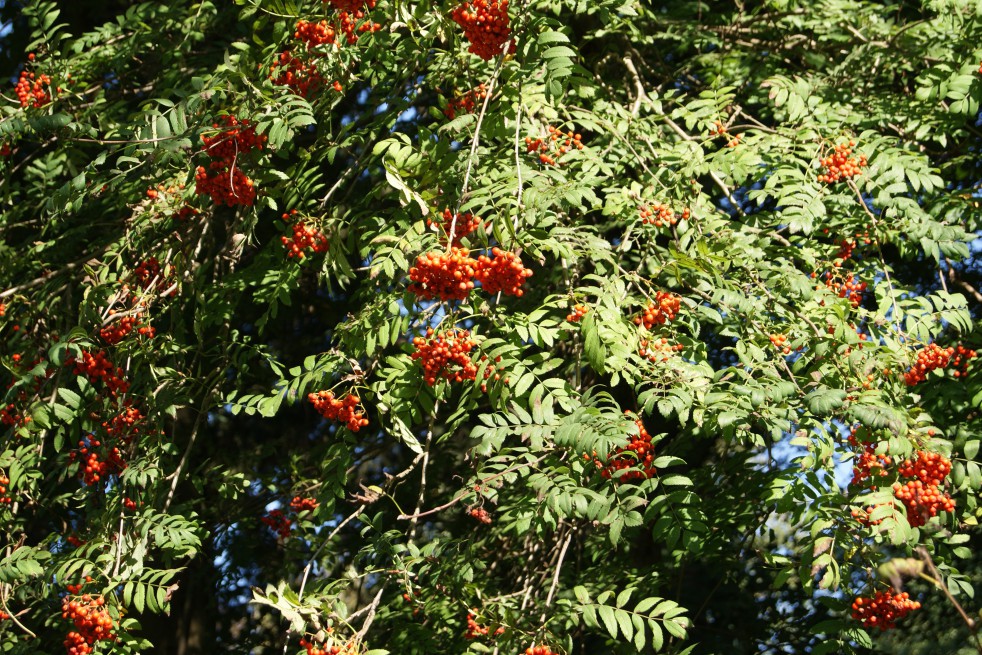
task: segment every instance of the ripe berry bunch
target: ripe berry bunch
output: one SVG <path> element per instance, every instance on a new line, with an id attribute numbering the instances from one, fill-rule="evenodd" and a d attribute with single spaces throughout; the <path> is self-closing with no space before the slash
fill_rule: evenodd
<path id="1" fill-rule="evenodd" d="M 479 507 L 468 510 L 467 514 L 482 524 L 490 525 L 492 523 L 492 519 L 489 513 L 484 508 Z M 485 627 L 483 634 L 487 635 L 487 630 Z M 474 638 L 472 637 L 468 637 L 465 635 L 466 638 Z"/>
<path id="2" fill-rule="evenodd" d="M 967 349 L 962 346 L 943 348 L 936 343 L 931 343 L 918 351 L 915 364 L 903 375 L 907 386 L 913 386 L 925 380 L 928 373 L 933 370 L 946 368 L 950 363 L 955 369 L 953 375 L 957 378 L 965 375 L 970 361 L 977 355 L 974 350 Z"/>
<path id="3" fill-rule="evenodd" d="M 303 20 L 299 20 L 296 24 L 295 38 L 303 42 L 308 50 L 315 48 L 321 45 L 335 43 L 336 33 L 334 26 L 326 20 L 315 22 Z"/>
<path id="4" fill-rule="evenodd" d="M 566 321 L 573 323 L 578 322 L 588 313 L 589 309 L 585 306 L 577 303 L 566 317 Z"/>
<path id="5" fill-rule="evenodd" d="M 482 83 L 479 86 L 449 100 L 446 108 L 443 113 L 449 119 L 453 119 L 459 114 L 468 114 L 474 112 L 478 103 L 482 103 L 487 96 L 486 85 Z"/>
<path id="6" fill-rule="evenodd" d="M 477 260 L 477 269 L 475 277 L 481 284 L 483 289 L 491 295 L 500 292 L 510 295 L 521 297 L 524 293 L 522 286 L 527 278 L 532 276 L 532 271 L 524 267 L 519 257 L 515 253 L 494 247 L 491 252 L 493 259 L 481 254 Z"/>
<path id="7" fill-rule="evenodd" d="M 673 320 L 677 315 L 680 309 L 681 301 L 680 297 L 669 292 L 659 291 L 656 295 L 654 302 L 650 303 L 644 311 L 642 315 L 633 319 L 636 325 L 643 325 L 645 329 L 650 329 L 655 325 L 663 325 Z"/>
<path id="8" fill-rule="evenodd" d="M 323 644 L 319 645 L 305 639 L 300 639 L 300 645 L 306 649 L 308 655 L 344 655 L 348 653 L 355 653 L 354 649 L 350 648 L 350 644 L 345 646 L 337 645 L 329 645 Z"/>
<path id="9" fill-rule="evenodd" d="M 124 316 L 107 326 L 100 329 L 100 337 L 110 345 L 115 345 L 119 343 L 135 330 L 138 335 L 153 338 L 155 335 L 155 329 L 150 326 L 141 324 L 142 314 L 138 313 Z M 110 310 L 109 315 L 112 316 L 118 313 L 114 310 Z"/>
<path id="10" fill-rule="evenodd" d="M 903 461 L 898 468 L 898 472 L 902 477 L 915 478 L 927 485 L 940 486 L 952 470 L 951 461 L 939 453 L 924 451 L 918 451 L 915 459 L 908 459 Z"/>
<path id="11" fill-rule="evenodd" d="M 894 496 L 904 504 L 909 524 L 913 527 L 923 526 L 929 520 L 940 512 L 952 512 L 955 508 L 955 502 L 947 492 L 942 493 L 937 485 L 926 484 L 919 479 L 915 479 L 902 484 L 898 482 L 894 483 L 893 488 Z"/>
<path id="12" fill-rule="evenodd" d="M 508 0 L 465 0 L 451 12 L 451 18 L 463 29 L 465 38 L 470 42 L 468 51 L 487 61 L 503 53 L 505 44 L 511 37 L 508 13 Z M 515 44 L 512 40 L 509 49 L 509 53 L 515 52 Z"/>
<path id="13" fill-rule="evenodd" d="M 571 131 L 565 132 L 549 125 L 547 129 L 549 134 L 548 143 L 542 139 L 525 138 L 525 142 L 528 153 L 538 152 L 540 162 L 545 165 L 554 166 L 561 166 L 559 159 L 568 152 L 574 149 L 582 150 L 583 146 L 581 140 L 582 136 Z"/>
<path id="14" fill-rule="evenodd" d="M 83 351 L 80 360 L 73 357 L 66 360 L 66 365 L 74 365 L 74 374 L 86 376 L 90 382 L 103 382 L 109 389 L 111 394 L 115 395 L 128 392 L 129 384 L 124 378 L 124 371 L 120 368 L 114 368 L 104 351 L 99 350 L 94 353 Z"/>
<path id="15" fill-rule="evenodd" d="M 10 615 L 3 611 L 0 611 L 0 622 L 10 619 Z"/>
<path id="16" fill-rule="evenodd" d="M 31 417 L 27 417 L 22 415 L 14 403 L 9 403 L 4 407 L 0 407 L 0 424 L 13 427 L 24 425 L 32 420 Z"/>
<path id="17" fill-rule="evenodd" d="M 138 409 L 131 406 L 127 406 L 118 414 L 109 420 L 102 423 L 102 427 L 106 432 L 108 438 L 114 439 L 126 444 L 130 443 L 136 434 L 136 429 L 145 418 L 144 414 Z"/>
<path id="18" fill-rule="evenodd" d="M 865 443 L 853 461 L 853 476 L 849 486 L 860 486 L 865 480 L 877 477 L 885 477 L 889 475 L 888 468 L 891 464 L 891 457 L 887 455 L 876 454 L 876 443 Z M 870 487 L 875 490 L 877 486 Z"/>
<path id="19" fill-rule="evenodd" d="M 34 72 L 22 71 L 18 81 L 15 86 L 15 92 L 22 108 L 30 107 L 39 108 L 50 102 L 51 98 L 47 88 L 51 81 L 48 75 L 42 74 L 36 77 Z"/>
<path id="20" fill-rule="evenodd" d="M 364 11 L 359 10 L 350 12 L 342 11 L 338 17 L 339 22 L 338 24 L 340 31 L 344 34 L 349 45 L 353 45 L 359 40 L 358 33 L 368 32 L 373 33 L 381 30 L 381 24 L 368 20 L 360 23 L 365 17 Z"/>
<path id="21" fill-rule="evenodd" d="M 4 142 L 0 143 L 0 157 L 7 157 L 11 155 L 12 151 L 12 147 L 10 142 Z"/>
<path id="22" fill-rule="evenodd" d="M 290 503 L 290 509 L 297 514 L 305 512 L 313 512 L 319 505 L 316 499 L 308 497 L 294 496 Z"/>
<path id="23" fill-rule="evenodd" d="M 64 642 L 68 655 L 87 655 L 94 650 L 93 645 L 101 641 L 115 641 L 116 637 L 113 633 L 114 623 L 108 611 L 105 607 L 105 601 L 103 596 L 85 594 L 79 597 L 66 596 L 62 602 L 62 618 L 73 621 L 75 630 L 68 633 Z"/>
<path id="24" fill-rule="evenodd" d="M 411 358 L 420 362 L 423 369 L 423 376 L 428 385 L 433 386 L 441 379 L 458 383 L 476 379 L 478 367 L 472 360 L 471 353 L 476 344 L 470 337 L 469 331 L 454 329 L 435 335 L 433 329 L 427 329 L 427 339 L 416 337 L 413 341 L 416 350 L 411 354 Z"/>
<path id="25" fill-rule="evenodd" d="M 682 344 L 670 344 L 667 338 L 663 338 L 658 339 L 654 339 L 650 341 L 646 339 L 641 339 L 638 354 L 652 362 L 661 363 L 668 361 L 674 354 L 683 350 Z"/>
<path id="26" fill-rule="evenodd" d="M 353 432 L 357 432 L 369 424 L 368 419 L 364 418 L 364 413 L 357 408 L 361 400 L 357 395 L 349 394 L 340 398 L 335 398 L 333 391 L 322 391 L 308 394 L 308 399 L 314 406 L 315 410 L 327 419 L 342 422 Z"/>
<path id="27" fill-rule="evenodd" d="M 301 97 L 308 98 L 327 84 L 314 61 L 308 62 L 294 55 L 287 50 L 280 53 L 279 58 L 271 65 L 269 78 L 273 84 L 286 86 Z M 340 87 L 339 82 L 335 82 L 336 87 Z"/>
<path id="28" fill-rule="evenodd" d="M 80 466 L 78 474 L 85 485 L 92 486 L 104 481 L 110 476 L 117 475 L 128 467 L 122 453 L 118 447 L 103 446 L 102 442 L 91 435 L 89 438 L 79 441 L 78 449 L 69 454 L 69 461 L 74 462 L 79 460 Z"/>
<path id="29" fill-rule="evenodd" d="M 374 8 L 376 4 L 376 0 L 322 0 L 322 2 L 328 3 L 329 2 L 335 10 L 353 12 L 366 7 L 370 9 Z"/>
<path id="30" fill-rule="evenodd" d="M 261 517 L 260 521 L 276 533 L 279 538 L 285 539 L 289 537 L 291 532 L 292 521 L 284 515 L 282 511 L 275 509 L 268 512 L 266 516 Z"/>
<path id="31" fill-rule="evenodd" d="M 741 135 L 728 133 L 727 127 L 720 121 L 716 120 L 710 129 L 709 133 L 711 137 L 715 137 L 719 136 L 727 138 L 726 147 L 733 148 L 740 144 Z"/>
<path id="32" fill-rule="evenodd" d="M 287 250 L 287 257 L 302 259 L 306 256 L 305 250 L 309 250 L 316 254 L 326 252 L 329 246 L 327 238 L 315 227 L 294 218 L 297 213 L 295 209 L 282 215 L 282 219 L 287 222 L 294 220 L 291 237 L 281 236 L 281 242 Z"/>
<path id="33" fill-rule="evenodd" d="M 478 262 L 470 257 L 467 250 L 451 246 L 449 252 L 430 252 L 419 256 L 414 267 L 410 268 L 409 275 L 411 282 L 408 290 L 422 299 L 463 300 L 474 287 L 474 278 L 477 274 Z"/>
<path id="34" fill-rule="evenodd" d="M 524 651 L 524 655 L 559 655 L 551 651 L 550 647 L 543 645 L 539 645 L 541 646 L 529 647 Z"/>
<path id="35" fill-rule="evenodd" d="M 778 333 L 769 334 L 769 339 L 773 346 L 784 355 L 789 355 L 794 351 L 787 345 L 787 335 Z M 800 346 L 797 350 L 801 350 Z"/>
<path id="36" fill-rule="evenodd" d="M 6 475 L 0 474 L 0 505 L 6 504 L 8 505 L 12 503 L 12 497 L 8 494 L 10 481 Z"/>
<path id="37" fill-rule="evenodd" d="M 835 145 L 833 154 L 821 160 L 820 164 L 826 172 L 817 176 L 817 181 L 828 184 L 833 184 L 841 180 L 859 175 L 862 169 L 867 166 L 867 160 L 865 156 L 861 155 L 855 158 L 851 157 L 855 141 L 851 140 L 846 144 Z"/>
<path id="38" fill-rule="evenodd" d="M 867 283 L 861 281 L 850 272 L 844 278 L 837 273 L 827 272 L 823 276 L 825 280 L 825 286 L 841 298 L 846 298 L 854 308 L 859 307 L 862 301 L 862 294 L 868 287 Z M 817 285 L 816 289 L 822 288 Z"/>
<path id="39" fill-rule="evenodd" d="M 133 270 L 133 276 L 139 286 L 145 290 L 160 282 L 161 278 L 161 268 L 158 260 L 154 257 L 150 257 L 138 263 Z"/>
<path id="40" fill-rule="evenodd" d="M 235 165 L 233 160 L 219 160 L 210 162 L 209 167 L 197 166 L 195 177 L 195 194 L 209 196 L 216 205 L 238 206 L 251 206 L 255 203 L 256 193 L 254 182 Z"/>
<path id="41" fill-rule="evenodd" d="M 882 631 L 895 628 L 897 619 L 901 619 L 911 612 L 922 607 L 919 602 L 910 600 L 908 593 L 904 592 L 895 595 L 891 590 L 877 592 L 874 597 L 857 597 L 852 604 L 852 618 L 861 622 L 864 626 L 878 628 Z"/>
<path id="42" fill-rule="evenodd" d="M 976 358 L 976 351 L 964 347 L 959 345 L 955 347 L 955 351 L 952 359 L 950 365 L 954 370 L 952 375 L 956 378 L 962 377 L 967 374 L 967 369 L 970 363 L 970 360 Z"/>
<path id="43" fill-rule="evenodd" d="M 658 203 L 653 203 L 649 205 L 642 205 L 639 209 L 639 214 L 642 220 L 642 224 L 651 224 L 658 228 L 663 227 L 673 226 L 677 224 L 678 220 L 687 220 L 690 216 L 690 211 L 687 207 L 680 213 L 674 212 L 669 206 Z"/>
<path id="44" fill-rule="evenodd" d="M 238 157 L 254 150 L 262 150 L 267 139 L 266 135 L 257 135 L 254 125 L 246 119 L 240 120 L 233 116 L 227 115 L 222 118 L 222 126 L 214 122 L 213 127 L 222 130 L 215 136 L 202 135 L 204 150 L 212 159 L 208 166 L 197 166 L 195 178 L 196 182 L 195 193 L 199 195 L 209 195 L 216 204 L 232 206 L 239 205 L 250 206 L 255 202 L 256 192 L 253 181 L 237 166 Z"/>
<path id="45" fill-rule="evenodd" d="M 213 123 L 213 128 L 221 130 L 215 136 L 202 135 L 202 140 L 205 152 L 214 159 L 225 160 L 232 160 L 240 155 L 248 153 L 255 149 L 262 150 L 267 140 L 266 135 L 257 135 L 254 124 L 247 119 L 239 119 L 230 115 L 221 116 L 220 122 Z"/>
<path id="46" fill-rule="evenodd" d="M 457 213 L 455 221 L 455 216 L 448 208 L 443 210 L 441 216 L 442 220 L 438 222 L 431 219 L 427 220 L 428 225 L 432 227 L 437 227 L 447 239 L 453 233 L 452 245 L 456 247 L 461 245 L 461 240 L 471 234 L 479 228 L 483 226 L 483 220 L 470 213 Z"/>
<path id="47" fill-rule="evenodd" d="M 650 478 L 656 475 L 657 469 L 653 466 L 654 456 L 654 450 L 650 435 L 647 431 L 642 421 L 638 418 L 635 422 L 638 428 L 638 435 L 631 435 L 629 443 L 625 446 L 619 447 L 613 451 L 606 462 L 601 462 L 596 456 L 584 455 L 585 459 L 594 461 L 602 476 L 606 479 L 610 479 L 621 471 L 626 471 L 616 477 L 618 481 L 625 482 Z"/>

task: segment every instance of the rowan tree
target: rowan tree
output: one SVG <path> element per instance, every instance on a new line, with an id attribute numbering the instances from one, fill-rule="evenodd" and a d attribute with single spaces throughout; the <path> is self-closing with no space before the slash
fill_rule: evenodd
<path id="1" fill-rule="evenodd" d="M 864 1 L 742 3 L 620 0 L 274 0 L 60 3 L 35 0 L 3 3 L 0 60 L 11 80 L 0 96 L 0 546 L 0 628 L 4 653 L 289 653 L 363 655 L 446 653 L 809 653 L 981 651 L 976 600 L 982 384 L 974 348 L 978 347 L 982 16 L 970 0 L 885 4 Z"/>

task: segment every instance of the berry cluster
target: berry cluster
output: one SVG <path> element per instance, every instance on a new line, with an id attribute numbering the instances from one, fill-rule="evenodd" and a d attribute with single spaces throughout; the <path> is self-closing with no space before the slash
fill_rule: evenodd
<path id="1" fill-rule="evenodd" d="M 93 651 L 93 645 L 101 641 L 115 641 L 116 637 L 113 633 L 114 623 L 108 611 L 105 607 L 105 601 L 103 596 L 85 594 L 79 597 L 66 596 L 62 602 L 62 618 L 71 620 L 74 624 L 75 630 L 68 633 L 64 642 L 68 655 L 87 655 Z"/>
<path id="2" fill-rule="evenodd" d="M 69 462 L 80 461 L 80 468 L 78 474 L 85 485 L 95 485 L 111 476 L 119 474 L 128 467 L 120 449 L 115 446 L 105 445 L 93 435 L 78 442 L 79 447 L 69 455 Z"/>
<path id="3" fill-rule="evenodd" d="M 161 268 L 158 260 L 153 256 L 139 262 L 133 269 L 133 276 L 137 283 L 142 289 L 146 290 L 155 285 L 161 280 Z"/>
<path id="4" fill-rule="evenodd" d="M 203 151 L 214 159 L 221 160 L 233 160 L 240 155 L 246 154 L 254 150 L 262 150 L 267 140 L 266 135 L 257 135 L 255 125 L 247 119 L 239 119 L 230 115 L 226 115 L 221 118 L 221 124 L 213 122 L 213 128 L 222 130 L 214 136 L 202 135 Z"/>
<path id="5" fill-rule="evenodd" d="M 508 0 L 465 0 L 451 12 L 451 18 L 463 29 L 465 38 L 470 42 L 468 51 L 487 61 L 503 53 L 505 45 L 511 38 L 508 13 Z M 515 50 L 515 42 L 511 40 L 508 52 L 512 54 Z"/>
<path id="6" fill-rule="evenodd" d="M 674 354 L 683 350 L 682 344 L 673 344 L 669 343 L 668 339 L 663 337 L 659 339 L 654 339 L 650 341 L 646 339 L 641 339 L 638 354 L 652 362 L 657 363 L 662 363 L 668 361 Z"/>
<path id="7" fill-rule="evenodd" d="M 638 435 L 631 435 L 629 443 L 625 446 L 619 447 L 612 452 L 606 462 L 602 462 L 594 455 L 584 455 L 584 459 L 593 461 L 605 479 L 610 479 L 616 476 L 617 480 L 623 482 L 648 479 L 656 475 L 657 469 L 653 466 L 654 456 L 654 450 L 650 436 L 641 420 L 637 418 L 635 422 L 638 428 Z"/>
<path id="8" fill-rule="evenodd" d="M 8 488 L 10 481 L 6 475 L 0 474 L 0 505 L 7 504 L 7 505 L 12 504 L 12 499 L 8 492 L 10 492 Z"/>
<path id="9" fill-rule="evenodd" d="M 768 335 L 770 341 L 775 348 L 785 355 L 789 355 L 793 352 L 790 346 L 786 345 L 787 341 L 787 335 L 779 333 L 773 333 Z"/>
<path id="10" fill-rule="evenodd" d="M 559 159 L 567 153 L 574 149 L 581 150 L 585 147 L 581 143 L 582 136 L 571 131 L 565 132 L 552 126 L 548 126 L 549 137 L 547 142 L 542 139 L 534 139 L 526 137 L 525 142 L 528 153 L 538 153 L 540 162 L 545 165 L 552 166 L 561 166 Z"/>
<path id="11" fill-rule="evenodd" d="M 233 206 L 237 205 L 250 206 L 255 203 L 256 191 L 253 181 L 231 162 L 219 161 L 212 161 L 207 168 L 200 166 L 196 169 L 195 179 L 196 183 L 195 192 L 199 195 L 206 195 L 212 198 L 213 202 L 219 205 Z"/>
<path id="12" fill-rule="evenodd" d="M 0 611 L 0 622 L 8 620 L 12 616 L 1 610 Z"/>
<path id="13" fill-rule="evenodd" d="M 681 212 L 677 213 L 668 206 L 658 203 L 642 205 L 639 209 L 639 214 L 643 224 L 651 224 L 658 228 L 663 227 L 673 226 L 677 224 L 678 220 L 687 220 L 690 216 L 690 211 L 687 207 Z"/>
<path id="14" fill-rule="evenodd" d="M 457 383 L 476 379 L 478 367 L 472 360 L 471 353 L 476 344 L 470 337 L 469 331 L 453 329 L 434 336 L 433 329 L 427 329 L 427 340 L 422 337 L 414 337 L 413 344 L 416 349 L 411 355 L 411 359 L 421 361 L 424 379 L 432 387 L 441 379 Z M 485 375 L 488 375 L 491 367 L 487 367 Z"/>
<path id="15" fill-rule="evenodd" d="M 315 410 L 325 418 L 345 423 L 351 432 L 356 432 L 369 424 L 368 419 L 364 418 L 364 413 L 357 408 L 361 399 L 356 395 L 350 393 L 343 397 L 336 399 L 332 391 L 321 391 L 308 394 L 308 399 L 314 406 Z"/>
<path id="16" fill-rule="evenodd" d="M 445 208 L 441 215 L 442 221 L 438 222 L 431 219 L 426 220 L 429 226 L 438 228 L 447 239 L 453 233 L 452 245 L 456 247 L 461 245 L 462 239 L 470 235 L 479 228 L 483 226 L 483 220 L 470 213 L 463 213 L 453 214 L 449 208 Z"/>
<path id="17" fill-rule="evenodd" d="M 99 333 L 101 338 L 109 345 L 115 345 L 119 343 L 135 330 L 138 335 L 153 338 L 155 335 L 155 329 L 148 325 L 141 324 L 142 318 L 142 314 L 138 313 L 124 316 L 115 322 L 100 329 Z M 110 310 L 109 315 L 112 316 L 118 313 L 114 310 Z"/>
<path id="18" fill-rule="evenodd" d="M 844 262 L 852 258 L 854 249 L 856 248 L 860 241 L 865 245 L 869 245 L 873 242 L 868 231 L 860 233 L 858 231 L 853 238 L 847 238 L 841 239 L 838 243 L 839 249 L 834 257 L 835 261 L 832 266 L 840 267 Z"/>
<path id="19" fill-rule="evenodd" d="M 471 640 L 488 635 L 490 631 L 488 627 L 479 625 L 476 620 L 476 612 L 478 611 L 473 609 L 468 611 L 466 628 L 464 636 L 465 639 Z M 494 633 L 494 637 L 504 633 L 505 630 L 503 626 L 499 626 Z"/>
<path id="20" fill-rule="evenodd" d="M 643 325 L 645 329 L 650 329 L 655 325 L 663 325 L 673 320 L 677 315 L 680 309 L 682 299 L 678 296 L 669 292 L 657 291 L 654 302 L 649 303 L 642 315 L 633 319 L 636 325 Z"/>
<path id="21" fill-rule="evenodd" d="M 269 79 L 276 85 L 286 86 L 299 96 L 307 98 L 314 94 L 325 85 L 325 79 L 318 69 L 315 61 L 308 62 L 293 55 L 290 50 L 282 51 L 277 60 L 271 65 Z M 341 91 L 340 82 L 334 81 L 336 90 Z"/>
<path id="22" fill-rule="evenodd" d="M 4 407 L 0 407 L 0 424 L 12 427 L 24 425 L 32 420 L 31 417 L 24 416 L 19 411 L 17 406 L 13 403 L 9 403 Z"/>
<path id="23" fill-rule="evenodd" d="M 123 500 L 123 505 L 126 511 L 135 512 L 138 507 L 137 502 L 125 496 Z"/>
<path id="24" fill-rule="evenodd" d="M 260 521 L 276 533 L 279 538 L 285 539 L 289 537 L 291 532 L 292 520 L 286 517 L 281 510 L 275 509 L 268 512 L 266 516 L 261 517 Z"/>
<path id="25" fill-rule="evenodd" d="M 953 512 L 956 503 L 946 492 L 942 493 L 939 488 L 944 482 L 951 470 L 951 462 L 941 454 L 918 451 L 916 460 L 905 460 L 898 469 L 900 476 L 911 479 L 902 484 L 898 481 L 893 486 L 894 496 L 905 505 L 909 524 L 913 527 L 923 526 L 930 518 L 937 516 L 939 512 Z"/>
<path id="26" fill-rule="evenodd" d="M 446 107 L 443 112 L 448 119 L 453 119 L 459 114 L 468 114 L 474 112 L 478 104 L 484 101 L 487 96 L 487 91 L 485 86 L 482 82 L 479 86 L 449 100 Z"/>
<path id="27" fill-rule="evenodd" d="M 269 78 L 274 84 L 287 86 L 295 93 L 305 98 L 310 96 L 326 85 L 326 80 L 318 68 L 318 61 L 326 53 L 315 50 L 321 46 L 330 45 L 338 48 L 341 44 L 339 38 L 342 34 L 346 42 L 351 46 L 358 41 L 360 33 L 379 31 L 382 26 L 378 23 L 365 19 L 364 6 L 371 10 L 375 5 L 375 0 L 346 0 L 334 3 L 334 7 L 340 10 L 336 23 L 325 20 L 317 22 L 302 20 L 297 22 L 294 38 L 303 44 L 311 59 L 307 60 L 293 54 L 290 49 L 281 52 L 277 60 L 271 65 Z M 330 86 L 339 93 L 344 89 L 339 81 L 335 80 Z"/>
<path id="28" fill-rule="evenodd" d="M 835 293 L 838 297 L 847 299 L 854 308 L 858 308 L 862 301 L 862 294 L 868 287 L 867 283 L 861 281 L 851 272 L 847 274 L 843 277 L 837 273 L 827 272 L 822 275 L 825 281 L 825 287 Z M 822 289 L 820 285 L 815 290 Z"/>
<path id="29" fill-rule="evenodd" d="M 826 172 L 817 175 L 817 180 L 822 183 L 833 184 L 841 180 L 859 175 L 862 169 L 867 166 L 867 159 L 863 154 L 855 158 L 851 157 L 855 143 L 851 140 L 846 144 L 835 145 L 833 154 L 821 160 L 820 164 Z"/>
<path id="30" fill-rule="evenodd" d="M 5 141 L 0 143 L 0 157 L 7 157 L 11 155 L 12 151 L 11 143 Z"/>
<path id="31" fill-rule="evenodd" d="M 541 646 L 529 647 L 524 651 L 524 655 L 559 655 L 553 652 L 550 647 L 543 645 L 539 645 Z"/>
<path id="32" fill-rule="evenodd" d="M 588 307 L 577 303 L 566 317 L 566 321 L 573 323 L 579 322 L 589 311 Z"/>
<path id="33" fill-rule="evenodd" d="M 488 511 L 481 507 L 469 509 L 467 514 L 482 524 L 490 525 L 492 523 L 492 519 Z M 486 630 L 483 634 L 487 634 Z M 471 636 L 466 638 L 472 638 Z"/>
<path id="34" fill-rule="evenodd" d="M 976 357 L 976 351 L 966 348 L 962 346 L 943 348 L 936 343 L 932 343 L 917 351 L 916 362 L 904 375 L 905 382 L 909 386 L 913 386 L 925 380 L 928 373 L 933 370 L 946 368 L 950 365 L 954 369 L 953 374 L 956 378 L 962 377 L 966 374 L 970 360 Z"/>
<path id="35" fill-rule="evenodd" d="M 310 250 L 313 254 L 322 253 L 328 251 L 328 242 L 326 237 L 315 227 L 295 218 L 298 211 L 294 209 L 282 215 L 282 219 L 286 222 L 294 221 L 292 225 L 292 236 L 281 236 L 281 242 L 287 250 L 287 258 L 303 259 L 306 255 L 305 250 Z"/>
<path id="36" fill-rule="evenodd" d="M 322 2 L 328 2 L 332 5 L 334 9 L 341 11 L 354 12 L 367 7 L 367 9 L 373 9 L 376 4 L 376 0 L 322 0 Z"/>
<path id="37" fill-rule="evenodd" d="M 145 419 L 144 414 L 137 408 L 130 406 L 126 406 L 123 411 L 109 420 L 102 423 L 102 427 L 106 432 L 108 438 L 119 440 L 126 444 L 130 443 L 136 434 L 136 426 Z"/>
<path id="38" fill-rule="evenodd" d="M 448 252 L 430 252 L 419 256 L 414 267 L 410 268 L 409 275 L 410 280 L 409 291 L 422 299 L 463 300 L 474 287 L 473 279 L 477 273 L 477 261 L 470 257 L 467 250 L 451 246 Z"/>
<path id="39" fill-rule="evenodd" d="M 715 137 L 719 136 L 727 138 L 726 147 L 733 148 L 740 144 L 741 136 L 742 135 L 729 133 L 726 126 L 720 121 L 716 119 L 709 131 L 710 137 Z"/>
<path id="40" fill-rule="evenodd" d="M 348 646 L 334 645 L 329 646 L 325 644 L 319 645 L 302 637 L 299 644 L 306 649 L 307 655 L 344 655 L 349 652 L 353 653 L 354 649 L 349 649 Z"/>
<path id="41" fill-rule="evenodd" d="M 101 382 L 105 384 L 112 395 L 127 393 L 130 384 L 124 378 L 124 371 L 120 368 L 113 366 L 105 352 L 100 350 L 93 353 L 82 351 L 80 360 L 73 357 L 66 360 L 66 365 L 74 365 L 74 374 L 86 376 L 92 383 Z"/>
<path id="42" fill-rule="evenodd" d="M 908 593 L 904 592 L 895 595 L 891 590 L 877 592 L 874 597 L 857 597 L 852 604 L 852 618 L 861 622 L 864 626 L 878 628 L 883 631 L 896 627 L 895 621 L 902 618 L 909 613 L 922 607 L 919 602 L 910 600 Z"/>
<path id="43" fill-rule="evenodd" d="M 854 426 L 851 430 L 848 440 L 849 445 L 858 450 L 853 462 L 853 476 L 849 486 L 857 487 L 869 479 L 876 477 L 885 477 L 889 475 L 888 467 L 893 463 L 889 455 L 876 454 L 877 442 L 863 440 L 859 426 Z M 858 515 L 858 511 L 854 511 L 854 515 Z M 870 487 L 875 490 L 877 486 Z"/>
<path id="44" fill-rule="evenodd" d="M 241 171 L 237 164 L 239 157 L 255 150 L 262 150 L 266 140 L 266 135 L 257 135 L 253 124 L 246 119 L 240 120 L 233 116 L 227 115 L 223 117 L 223 127 L 214 122 L 213 127 L 217 129 L 224 127 L 216 136 L 201 135 L 205 146 L 203 151 L 213 159 L 207 166 L 197 166 L 195 177 L 196 183 L 195 192 L 199 195 L 208 195 L 216 204 L 232 206 L 239 205 L 250 206 L 255 202 L 256 192 L 253 181 Z"/>
<path id="45" fill-rule="evenodd" d="M 33 106 L 39 108 L 50 102 L 51 98 L 47 88 L 51 81 L 48 75 L 42 74 L 36 77 L 34 72 L 22 71 L 18 81 L 15 86 L 15 91 L 21 106 L 25 108 Z"/>
<path id="46" fill-rule="evenodd" d="M 294 496 L 290 502 L 290 509 L 297 514 L 300 514 L 304 512 L 313 512 L 319 505 L 316 499 L 309 497 Z"/>
<path id="47" fill-rule="evenodd" d="M 481 284 L 483 289 L 490 294 L 501 293 L 521 297 L 524 293 L 522 286 L 527 278 L 532 276 L 532 271 L 524 267 L 519 257 L 515 253 L 495 247 L 491 251 L 493 259 L 484 255 L 480 255 L 477 260 L 477 269 L 475 277 Z"/>
<path id="48" fill-rule="evenodd" d="M 322 20 L 318 22 L 314 22 L 303 20 L 299 20 L 296 25 L 295 38 L 305 43 L 308 50 L 327 44 L 334 44 L 336 39 L 336 32 L 334 26 L 326 20 Z"/>

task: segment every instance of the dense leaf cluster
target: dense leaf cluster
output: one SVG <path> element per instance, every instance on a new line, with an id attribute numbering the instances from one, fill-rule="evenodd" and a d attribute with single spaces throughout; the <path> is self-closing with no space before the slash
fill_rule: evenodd
<path id="1" fill-rule="evenodd" d="M 79 652 L 375 653 L 487 652 L 848 653 L 878 647 L 896 652 L 931 652 L 849 617 L 855 599 L 905 589 L 921 608 L 895 625 L 937 626 L 950 648 L 982 652 L 971 618 L 978 542 L 982 377 L 975 362 L 982 132 L 982 15 L 970 0 L 888 4 L 860 1 L 740 3 L 619 0 L 406 1 L 306 0 L 94 3 L 88 16 L 46 0 L 20 2 L 0 53 L 19 56 L 12 78 L 37 82 L 0 95 L 0 477 L 0 629 L 5 653 L 61 652 L 69 631 Z M 907 515 L 926 502 L 909 486 L 921 461 L 932 462 L 933 515 Z M 98 604 L 100 635 L 79 610 Z"/>

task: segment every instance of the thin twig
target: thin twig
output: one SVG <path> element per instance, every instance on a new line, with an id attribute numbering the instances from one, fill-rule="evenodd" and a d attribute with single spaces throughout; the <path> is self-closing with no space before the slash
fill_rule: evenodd
<path id="1" fill-rule="evenodd" d="M 982 640 L 980 640 L 978 633 L 978 624 L 966 613 L 964 609 L 951 593 L 937 569 L 930 554 L 924 546 L 917 546 L 916 552 L 929 568 L 936 584 L 940 588 L 959 614 L 969 629 L 975 642 L 977 651 L 982 654 Z"/>

